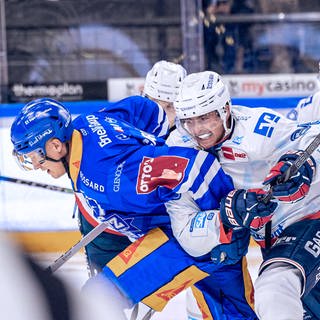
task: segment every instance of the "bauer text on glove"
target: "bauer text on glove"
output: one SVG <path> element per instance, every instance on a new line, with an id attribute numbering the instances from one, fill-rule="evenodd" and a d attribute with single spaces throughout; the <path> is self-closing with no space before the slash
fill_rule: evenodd
<path id="1" fill-rule="evenodd" d="M 269 201 L 265 204 L 262 200 L 262 193 L 266 193 L 260 189 L 253 191 L 240 189 L 238 190 L 233 190 L 224 198 L 222 200 L 220 204 L 220 217 L 223 225 L 230 228 L 241 227 L 256 229 L 263 227 L 271 218 L 277 206 L 276 202 Z"/>

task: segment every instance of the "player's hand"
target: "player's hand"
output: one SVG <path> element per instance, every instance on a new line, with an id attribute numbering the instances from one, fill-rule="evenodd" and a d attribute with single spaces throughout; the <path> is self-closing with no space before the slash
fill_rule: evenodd
<path id="1" fill-rule="evenodd" d="M 220 217 L 223 224 L 229 228 L 242 227 L 255 229 L 259 229 L 265 225 L 271 218 L 277 206 L 277 203 L 270 201 L 266 203 L 262 201 L 263 196 L 266 192 L 261 189 L 249 190 L 238 189 L 240 190 L 233 190 L 224 198 L 222 200 L 220 204 Z"/>
<path id="2" fill-rule="evenodd" d="M 270 171 L 263 183 L 265 185 L 269 184 L 272 188 L 272 195 L 281 201 L 289 203 L 293 203 L 303 199 L 308 192 L 314 176 L 316 168 L 316 164 L 314 159 L 311 155 L 307 160 L 299 169 L 297 173 L 291 177 L 287 181 L 283 181 L 284 175 L 286 171 L 300 155 L 302 151 L 298 151 L 285 154 L 281 156 L 278 162 Z"/>
<path id="3" fill-rule="evenodd" d="M 247 254 L 249 245 L 250 237 L 250 230 L 246 228 L 242 228 L 238 230 L 232 230 L 232 235 L 230 243 L 224 243 L 219 245 L 212 249 L 211 254 L 211 261 L 216 264 L 224 264 L 228 265 L 237 263 L 241 258 Z"/>

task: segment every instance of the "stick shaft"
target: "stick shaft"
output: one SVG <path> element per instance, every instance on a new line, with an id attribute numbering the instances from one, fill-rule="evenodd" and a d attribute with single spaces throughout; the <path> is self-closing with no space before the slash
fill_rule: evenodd
<path id="1" fill-rule="evenodd" d="M 15 178 L 4 176 L 0 176 L 0 181 L 10 182 L 13 183 L 25 185 L 35 187 L 41 188 L 49 190 L 61 192 L 66 193 L 73 193 L 73 189 L 58 186 L 46 184 L 27 180 Z"/>
<path id="2" fill-rule="evenodd" d="M 108 223 L 107 222 L 103 222 L 98 225 L 72 247 L 62 255 L 56 260 L 46 269 L 49 273 L 53 273 L 58 269 L 67 261 L 73 256 L 82 248 L 88 244 L 92 241 L 98 236 L 108 227 Z"/>

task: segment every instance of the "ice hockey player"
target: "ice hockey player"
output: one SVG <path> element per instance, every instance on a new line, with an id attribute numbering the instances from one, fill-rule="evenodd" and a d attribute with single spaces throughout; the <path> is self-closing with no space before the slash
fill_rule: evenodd
<path id="1" fill-rule="evenodd" d="M 251 108 L 232 105 L 228 89 L 218 73 L 206 71 L 188 75 L 183 81 L 180 92 L 175 103 L 179 129 L 172 132 L 167 144 L 185 146 L 205 150 L 217 156 L 225 172 L 231 176 L 236 188 L 253 189 L 271 185 L 272 195 L 277 198 L 279 207 L 273 217 L 262 218 L 259 224 L 250 226 L 252 236 L 261 247 L 264 260 L 260 268 L 259 275 L 255 283 L 255 310 L 260 320 L 284 320 L 319 319 L 320 311 L 319 278 L 320 258 L 320 224 L 319 217 L 320 199 L 319 194 L 320 176 L 315 166 L 319 163 L 319 148 L 304 162 L 296 173 L 288 181 L 284 181 L 282 176 L 320 131 L 311 123 L 305 128 L 268 108 Z M 220 215 L 224 228 L 230 229 L 249 224 L 239 216 L 239 208 L 234 206 L 235 199 L 243 198 L 241 189 L 229 194 L 221 203 Z M 179 226 L 183 224 L 180 220 L 177 228 L 172 218 L 172 227 L 177 239 L 185 232 L 193 233 L 193 224 L 197 224 L 197 219 L 190 221 L 186 215 L 184 232 Z M 174 211 L 180 208 L 167 208 L 173 217 Z M 204 235 L 211 221 L 201 230 Z M 271 221 L 271 232 L 266 226 Z"/>
<path id="2" fill-rule="evenodd" d="M 188 148 L 166 146 L 163 140 L 134 127 L 127 122 L 111 116 L 105 111 L 81 115 L 71 122 L 71 115 L 59 102 L 46 98 L 29 102 L 19 113 L 11 127 L 11 139 L 14 146 L 14 153 L 21 165 L 43 170 L 54 178 L 58 178 L 67 172 L 77 196 L 85 197 L 92 213 L 91 218 L 97 222 L 102 221 L 109 222 L 110 229 L 119 232 L 136 241 L 113 259 L 104 267 L 103 272 L 90 279 L 87 287 L 94 283 L 103 283 L 110 300 L 115 299 L 126 308 L 140 301 L 155 310 L 161 311 L 169 300 L 179 292 L 193 285 L 197 288 L 197 298 L 203 307 L 202 312 L 216 319 L 223 319 L 227 317 L 226 312 L 236 312 L 238 319 L 257 319 L 246 299 L 250 293 L 250 284 L 240 282 L 242 288 L 233 293 L 239 309 L 234 311 L 234 302 L 226 296 L 226 310 L 217 309 L 214 301 L 215 287 L 209 288 L 203 285 L 207 276 L 215 274 L 222 284 L 222 277 L 238 279 L 239 269 L 233 264 L 216 263 L 223 259 L 219 251 L 211 250 L 222 243 L 235 242 L 248 242 L 241 235 L 246 235 L 243 230 L 235 231 L 225 234 L 223 229 L 218 229 L 210 241 L 212 245 L 206 253 L 194 258 L 187 254 L 172 235 L 169 218 L 164 203 L 184 202 L 184 195 L 192 196 L 193 200 L 203 211 L 219 207 L 220 199 L 233 189 L 230 177 L 224 174 L 214 156 L 208 153 Z M 240 209 L 233 211 L 239 215 L 251 208 L 247 221 L 248 225 L 253 224 L 262 217 L 272 215 L 276 207 L 274 202 L 263 203 L 258 201 L 256 192 L 243 192 L 233 204 Z M 212 212 L 210 219 L 218 224 L 220 218 Z"/>
<path id="3" fill-rule="evenodd" d="M 154 64 L 148 73 L 147 73 L 144 86 L 143 95 L 156 102 L 163 108 L 167 115 L 169 119 L 170 127 L 174 126 L 175 112 L 173 104 L 179 91 L 182 81 L 185 77 L 187 73 L 185 69 L 180 65 L 169 61 L 161 60 Z"/>
<path id="4" fill-rule="evenodd" d="M 173 103 L 176 97 L 183 78 L 185 77 L 186 71 L 181 65 L 162 60 L 157 62 L 147 74 L 144 89 L 144 95 L 154 102 L 135 96 L 129 97 L 116 102 L 107 103 L 104 109 L 110 114 L 128 122 L 142 130 L 165 139 L 174 120 L 175 113 Z M 94 275 L 102 270 L 106 263 L 132 243 L 129 239 L 118 232 L 106 229 L 105 231 L 86 246 L 86 254 L 89 272 L 89 275 Z M 78 196 L 76 199 L 79 210 L 79 227 L 82 234 L 85 235 L 90 232 L 97 222 L 91 218 L 90 209 L 86 204 L 85 198 Z M 156 102 L 161 108 L 155 107 Z M 171 119 L 170 124 L 167 118 Z"/>

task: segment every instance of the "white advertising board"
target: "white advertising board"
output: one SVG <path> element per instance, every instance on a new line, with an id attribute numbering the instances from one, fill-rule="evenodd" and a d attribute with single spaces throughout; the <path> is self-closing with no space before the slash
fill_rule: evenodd
<path id="1" fill-rule="evenodd" d="M 233 98 L 241 98 L 278 97 L 294 97 L 307 96 L 320 89 L 319 86 L 319 82 L 317 79 L 318 74 L 273 74 L 271 75 L 265 74 L 259 75 L 233 75 L 223 76 L 223 79 L 230 89 L 230 93 Z M 144 82 L 144 78 L 119 78 L 115 79 L 111 78 L 108 81 L 108 97 L 109 101 L 116 101 L 131 95 L 138 95 L 142 93 Z"/>

